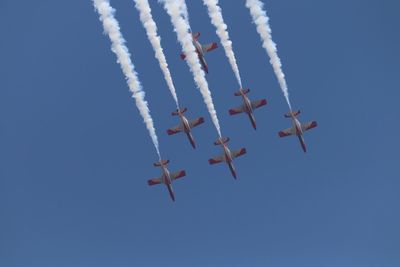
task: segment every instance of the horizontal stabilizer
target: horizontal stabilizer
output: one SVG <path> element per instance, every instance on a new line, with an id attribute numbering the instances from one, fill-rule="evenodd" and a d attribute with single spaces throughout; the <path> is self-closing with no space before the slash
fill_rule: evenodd
<path id="1" fill-rule="evenodd" d="M 291 118 L 292 116 L 296 117 L 300 114 L 300 110 L 299 110 L 295 112 L 291 111 L 289 112 L 284 115 L 286 118 Z"/>
<path id="2" fill-rule="evenodd" d="M 178 109 L 170 114 L 172 114 L 172 116 L 177 116 L 177 115 L 185 113 L 187 110 L 186 106 L 185 108 L 181 109 Z"/>
<path id="3" fill-rule="evenodd" d="M 216 145 L 221 145 L 226 143 L 229 142 L 230 138 L 228 137 L 222 137 L 220 138 L 213 143 Z"/>
<path id="4" fill-rule="evenodd" d="M 153 164 L 155 167 L 159 167 L 165 165 L 167 165 L 169 162 L 169 160 L 161 160 Z"/>
<path id="5" fill-rule="evenodd" d="M 241 96 L 242 94 L 246 94 L 250 92 L 250 89 L 246 88 L 247 89 L 242 89 L 241 87 L 241 89 L 233 94 L 236 96 Z"/>

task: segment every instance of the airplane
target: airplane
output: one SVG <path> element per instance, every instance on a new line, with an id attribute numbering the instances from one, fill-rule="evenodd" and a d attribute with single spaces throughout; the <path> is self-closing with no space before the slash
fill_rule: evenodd
<path id="1" fill-rule="evenodd" d="M 209 164 L 216 164 L 224 161 L 225 162 L 227 163 L 231 172 L 233 177 L 237 180 L 237 176 L 236 171 L 233 164 L 233 159 L 245 154 L 246 154 L 246 149 L 244 148 L 231 152 L 226 143 L 230 141 L 229 137 L 220 137 L 213 143 L 216 145 L 222 145 L 224 151 L 222 155 L 209 159 Z"/>
<path id="2" fill-rule="evenodd" d="M 192 128 L 193 128 L 203 123 L 204 123 L 204 118 L 200 117 L 194 120 L 190 121 L 183 115 L 187 110 L 187 108 L 182 108 L 184 109 L 177 109 L 176 111 L 172 112 L 172 116 L 179 116 L 181 123 L 175 127 L 167 130 L 168 135 L 172 135 L 181 132 L 187 133 L 186 134 L 193 148 L 197 148 L 193 137 L 191 132 Z"/>
<path id="3" fill-rule="evenodd" d="M 232 115 L 238 114 L 244 112 L 248 115 L 252 125 L 255 130 L 256 130 L 256 122 L 254 116 L 254 111 L 257 107 L 258 108 L 267 104 L 267 100 L 265 99 L 253 101 L 251 102 L 247 96 L 247 95 L 250 91 L 250 89 L 241 89 L 233 94 L 236 96 L 242 96 L 243 102 L 244 103 L 240 106 L 229 110 L 229 114 Z"/>
<path id="4" fill-rule="evenodd" d="M 196 33 L 192 33 L 193 45 L 195 46 L 197 54 L 203 70 L 207 73 L 208 73 L 208 66 L 206 61 L 204 55 L 206 52 L 209 52 L 217 48 L 218 46 L 216 42 L 205 45 L 201 45 L 199 41 L 198 41 L 200 34 L 199 32 Z M 183 61 L 186 57 L 187 56 L 183 53 L 182 52 L 180 56 Z"/>
<path id="5" fill-rule="evenodd" d="M 148 185 L 151 186 L 163 183 L 164 184 L 166 185 L 172 200 L 175 201 L 175 197 L 172 186 L 172 182 L 180 178 L 185 176 L 186 174 L 184 170 L 178 171 L 179 172 L 170 173 L 166 166 L 169 162 L 169 160 L 160 160 L 152 165 L 156 167 L 161 167 L 162 171 L 162 175 L 158 178 L 156 178 L 148 180 Z"/>
<path id="6" fill-rule="evenodd" d="M 300 142 L 302 148 L 305 153 L 306 151 L 306 145 L 304 139 L 304 132 L 310 129 L 317 127 L 317 123 L 316 121 L 312 121 L 304 124 L 301 124 L 297 118 L 297 117 L 300 113 L 300 110 L 296 111 L 297 112 L 290 111 L 284 115 L 287 118 L 291 118 L 292 120 L 292 127 L 285 130 L 279 132 L 279 137 L 284 137 L 292 135 L 297 135 L 298 138 Z"/>

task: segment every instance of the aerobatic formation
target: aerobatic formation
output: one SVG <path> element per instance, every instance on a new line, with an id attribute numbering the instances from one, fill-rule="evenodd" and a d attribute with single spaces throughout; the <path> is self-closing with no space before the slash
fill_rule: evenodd
<path id="1" fill-rule="evenodd" d="M 231 152 L 227 144 L 230 139 L 222 136 L 219 121 L 205 74 L 209 74 L 209 68 L 205 58 L 206 53 L 218 48 L 218 44 L 214 42 L 204 45 L 199 42 L 200 32 L 192 32 L 189 21 L 189 15 L 185 0 L 158 0 L 170 17 L 173 26 L 182 49 L 181 59 L 186 61 L 193 76 L 194 81 L 202 96 L 218 135 L 218 139 L 213 144 L 222 146 L 223 153 L 208 160 L 210 165 L 225 162 L 228 166 L 233 177 L 237 180 L 237 173 L 233 163 L 234 159 L 247 153 L 245 147 Z M 136 72 L 117 20 L 114 16 L 115 11 L 110 4 L 110 0 L 92 0 L 95 8 L 103 24 L 104 32 L 109 36 L 111 43 L 111 49 L 115 54 L 135 100 L 136 105 L 142 117 L 151 137 L 159 159 L 154 165 L 161 168 L 162 172 L 160 177 L 148 180 L 148 185 L 166 184 L 171 200 L 175 201 L 175 196 L 172 185 L 175 180 L 186 176 L 186 172 L 182 170 L 171 173 L 167 167 L 169 160 L 162 160 L 158 140 L 152 118 L 145 98 L 145 94 Z M 294 135 L 298 137 L 302 150 L 306 152 L 306 146 L 304 138 L 305 131 L 317 127 L 316 121 L 301 124 L 297 118 L 301 111 L 292 111 L 287 85 L 275 44 L 272 39 L 269 19 L 264 8 L 264 4 L 259 0 L 246 0 L 245 5 L 249 10 L 252 20 L 261 39 L 262 45 L 270 58 L 270 62 L 290 111 L 283 116 L 292 120 L 292 127 L 279 132 L 279 137 Z M 193 134 L 193 128 L 205 122 L 203 116 L 190 120 L 183 114 L 188 110 L 179 105 L 177 93 L 161 43 L 161 39 L 157 32 L 157 25 L 153 18 L 148 0 L 133 0 L 140 16 L 140 20 L 145 30 L 161 69 L 167 86 L 176 105 L 176 110 L 171 115 L 179 117 L 179 124 L 167 130 L 167 135 L 173 135 L 179 133 L 185 133 L 192 147 L 197 148 Z M 230 115 L 243 113 L 247 114 L 253 128 L 256 129 L 254 110 L 267 104 L 267 99 L 251 101 L 248 96 L 250 89 L 243 88 L 239 70 L 227 28 L 222 16 L 222 11 L 217 0 L 202 0 L 207 9 L 208 14 L 219 38 L 238 84 L 239 90 L 234 92 L 234 96 L 240 96 L 243 104 L 229 110 Z"/>

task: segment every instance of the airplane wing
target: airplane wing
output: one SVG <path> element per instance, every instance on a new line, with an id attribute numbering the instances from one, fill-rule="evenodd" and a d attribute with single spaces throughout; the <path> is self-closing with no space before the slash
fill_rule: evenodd
<path id="1" fill-rule="evenodd" d="M 168 129 L 167 131 L 168 135 L 172 135 L 180 132 L 184 130 L 183 129 L 182 125 L 179 125 L 173 128 Z"/>
<path id="2" fill-rule="evenodd" d="M 173 180 L 175 180 L 183 177 L 187 175 L 186 174 L 184 170 L 182 170 L 171 174 L 172 181 Z"/>
<path id="3" fill-rule="evenodd" d="M 246 154 L 246 150 L 245 148 L 241 148 L 241 149 L 231 152 L 232 157 L 235 158 L 236 158 L 245 154 Z"/>
<path id="4" fill-rule="evenodd" d="M 225 157 L 226 156 L 223 155 L 219 156 L 209 159 L 209 164 L 215 164 L 220 163 L 224 161 L 225 161 Z"/>
<path id="5" fill-rule="evenodd" d="M 203 53 L 209 52 L 217 48 L 218 47 L 217 43 L 209 43 L 211 44 L 203 45 L 202 44 L 202 49 Z"/>
<path id="6" fill-rule="evenodd" d="M 289 135 L 294 135 L 296 133 L 294 128 L 292 127 L 293 128 L 289 128 L 279 132 L 279 136 L 282 137 L 291 136 Z"/>
<path id="7" fill-rule="evenodd" d="M 301 125 L 303 131 L 306 131 L 313 128 L 317 127 L 317 122 L 315 121 L 311 121 L 313 122 L 309 122 Z"/>
<path id="8" fill-rule="evenodd" d="M 244 112 L 245 110 L 245 109 L 244 105 L 242 105 L 240 106 L 229 110 L 229 114 L 232 115 L 238 114 Z"/>
<path id="9" fill-rule="evenodd" d="M 191 128 L 195 127 L 203 123 L 204 123 L 204 119 L 205 118 L 201 117 L 200 118 L 193 120 L 189 123 Z"/>
<path id="10" fill-rule="evenodd" d="M 148 180 L 148 185 L 151 186 L 159 184 L 163 183 L 162 182 L 162 178 L 160 177 L 161 178 L 156 178 Z"/>
<path id="11" fill-rule="evenodd" d="M 261 99 L 263 100 L 258 100 L 251 102 L 252 108 L 254 109 L 258 108 L 267 104 L 267 103 L 266 99 Z"/>

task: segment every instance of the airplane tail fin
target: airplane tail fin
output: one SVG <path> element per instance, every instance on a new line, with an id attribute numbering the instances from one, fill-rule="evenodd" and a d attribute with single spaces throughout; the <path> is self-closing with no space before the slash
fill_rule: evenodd
<path id="1" fill-rule="evenodd" d="M 159 167 L 165 165 L 167 165 L 169 162 L 169 160 L 161 160 L 157 162 L 156 161 L 153 165 L 156 167 Z"/>
<path id="2" fill-rule="evenodd" d="M 172 114 L 172 116 L 178 116 L 181 112 L 183 114 L 184 113 L 188 110 L 187 109 L 186 107 L 182 109 L 178 109 L 170 114 Z"/>
<path id="3" fill-rule="evenodd" d="M 230 138 L 228 137 L 223 137 L 221 138 L 220 138 L 213 143 L 216 145 L 221 145 L 226 143 L 229 142 Z"/>
<path id="4" fill-rule="evenodd" d="M 247 89 L 242 89 L 241 87 L 241 89 L 233 94 L 236 96 L 241 96 L 242 94 L 246 94 L 250 92 L 250 89 L 246 88 Z"/>
<path id="5" fill-rule="evenodd" d="M 296 117 L 300 114 L 300 110 L 299 110 L 295 112 L 291 111 L 289 112 L 284 115 L 286 119 L 287 118 L 291 118 L 292 114 L 295 118 Z"/>
<path id="6" fill-rule="evenodd" d="M 192 33 L 192 35 L 193 39 L 198 40 L 199 36 L 200 38 L 201 33 L 199 32 L 195 32 L 197 33 Z"/>

